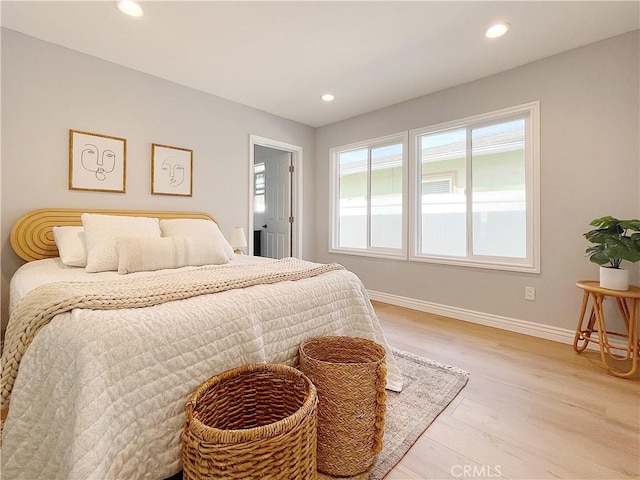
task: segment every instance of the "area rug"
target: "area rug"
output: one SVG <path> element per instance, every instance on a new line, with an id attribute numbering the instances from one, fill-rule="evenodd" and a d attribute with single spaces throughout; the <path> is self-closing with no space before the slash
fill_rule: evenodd
<path id="1" fill-rule="evenodd" d="M 384 478 L 402 458 L 410 448 L 433 421 L 447 406 L 467 383 L 469 375 L 466 371 L 405 352 L 393 349 L 393 353 L 404 380 L 404 387 L 401 393 L 387 391 L 387 409 L 385 423 L 384 446 L 372 468 L 367 473 L 349 478 L 349 480 L 379 480 Z M 318 480 L 329 480 L 334 478 L 319 473 Z"/>

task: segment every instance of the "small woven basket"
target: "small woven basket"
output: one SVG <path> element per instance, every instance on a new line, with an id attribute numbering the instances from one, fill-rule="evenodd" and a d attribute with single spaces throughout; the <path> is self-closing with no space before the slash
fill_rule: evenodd
<path id="1" fill-rule="evenodd" d="M 334 476 L 353 476 L 364 472 L 371 467 L 382 448 L 386 407 L 386 369 L 384 348 L 375 342 L 356 337 L 315 337 L 305 341 L 299 346 L 300 368 L 311 380 L 317 388 L 318 398 L 318 452 L 317 463 L 319 471 Z"/>
<path id="2" fill-rule="evenodd" d="M 183 480 L 226 479 L 316 479 L 316 454 L 317 396 L 315 387 L 306 376 L 299 371 L 286 365 L 254 364 L 233 369 L 211 378 L 194 391 L 186 405 L 186 423 L 182 436 Z"/>

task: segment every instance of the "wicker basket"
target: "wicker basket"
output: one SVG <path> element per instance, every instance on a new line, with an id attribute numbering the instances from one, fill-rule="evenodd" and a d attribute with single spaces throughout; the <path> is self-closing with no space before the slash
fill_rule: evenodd
<path id="1" fill-rule="evenodd" d="M 351 337 L 317 337 L 304 341 L 300 346 L 300 368 L 316 386 L 318 394 L 318 453 L 317 462 L 319 471 L 334 476 L 353 476 L 364 472 L 371 467 L 382 447 L 386 406 L 386 369 L 384 348 L 373 341 Z"/>
<path id="2" fill-rule="evenodd" d="M 316 478 L 316 454 L 317 396 L 315 387 L 306 376 L 296 369 L 284 365 L 254 364 L 233 369 L 213 377 L 194 391 L 186 405 L 186 423 L 182 436 L 183 480 L 218 479 L 293 479 L 304 480 Z"/>

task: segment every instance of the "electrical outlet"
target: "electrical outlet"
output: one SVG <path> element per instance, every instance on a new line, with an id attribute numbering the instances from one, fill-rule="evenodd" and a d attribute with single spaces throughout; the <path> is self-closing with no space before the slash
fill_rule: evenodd
<path id="1" fill-rule="evenodd" d="M 525 299 L 530 301 L 534 301 L 535 299 L 535 287 L 525 287 Z"/>

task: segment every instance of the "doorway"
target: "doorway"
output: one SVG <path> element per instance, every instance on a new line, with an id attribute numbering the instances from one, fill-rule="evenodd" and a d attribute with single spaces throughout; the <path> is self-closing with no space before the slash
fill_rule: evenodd
<path id="1" fill-rule="evenodd" d="M 249 252 L 254 255 L 278 259 L 293 256 L 300 256 L 301 210 L 299 203 L 301 187 L 301 171 L 302 147 L 251 135 L 250 140 L 250 217 Z"/>

